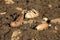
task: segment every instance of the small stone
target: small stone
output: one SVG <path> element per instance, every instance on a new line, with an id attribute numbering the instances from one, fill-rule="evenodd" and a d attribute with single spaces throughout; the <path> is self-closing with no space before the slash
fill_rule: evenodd
<path id="1" fill-rule="evenodd" d="M 11 40 L 19 40 L 19 39 L 21 32 L 20 30 L 14 30 L 11 37 Z"/>
<path id="2" fill-rule="evenodd" d="M 59 23 L 60 25 L 60 18 L 55 18 L 57 19 L 53 19 L 52 18 L 51 23 Z"/>
<path id="3" fill-rule="evenodd" d="M 46 23 L 42 24 L 41 24 L 37 26 L 36 27 L 37 30 L 43 30 L 48 28 L 48 24 Z"/>
<path id="4" fill-rule="evenodd" d="M 13 4 L 16 3 L 12 0 L 5 0 L 5 3 L 8 4 Z"/>
<path id="5" fill-rule="evenodd" d="M 32 38 L 31 40 L 36 40 Z"/>
<path id="6" fill-rule="evenodd" d="M 29 20 L 28 23 L 31 24 L 33 23 L 33 20 Z"/>
<path id="7" fill-rule="evenodd" d="M 27 24 L 29 22 L 27 21 L 23 21 L 23 24 Z"/>
<path id="8" fill-rule="evenodd" d="M 53 5 L 49 4 L 48 7 L 51 8 L 52 6 Z"/>
<path id="9" fill-rule="evenodd" d="M 23 24 L 31 24 L 35 21 L 31 20 L 27 20 L 29 21 L 23 21 Z"/>
<path id="10" fill-rule="evenodd" d="M 42 19 L 45 21 L 48 21 L 48 18 L 46 17 Z"/>
<path id="11" fill-rule="evenodd" d="M 58 30 L 57 26 L 55 26 L 55 30 Z"/>
<path id="12" fill-rule="evenodd" d="M 42 24 L 47 22 L 45 21 L 41 21 Z"/>
<path id="13" fill-rule="evenodd" d="M 38 10 L 37 12 L 35 9 L 31 9 L 33 10 L 28 11 L 25 16 L 25 18 L 34 18 L 38 16 L 39 16 Z"/>
<path id="14" fill-rule="evenodd" d="M 17 10 L 22 11 L 23 9 L 19 7 L 16 7 Z"/>
<path id="15" fill-rule="evenodd" d="M 27 10 L 22 10 L 22 14 L 26 14 Z"/>
<path id="16" fill-rule="evenodd" d="M 51 24 L 48 25 L 51 27 Z"/>
<path id="17" fill-rule="evenodd" d="M 19 35 L 21 32 L 20 30 L 15 30 L 12 35 L 12 37 Z"/>
<path id="18" fill-rule="evenodd" d="M 0 12 L 0 15 L 2 15 L 6 14 L 6 12 L 2 12 L 1 14 Z"/>

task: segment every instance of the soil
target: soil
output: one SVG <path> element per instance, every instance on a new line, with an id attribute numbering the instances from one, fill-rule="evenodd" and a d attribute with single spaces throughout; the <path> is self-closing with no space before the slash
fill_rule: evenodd
<path id="1" fill-rule="evenodd" d="M 33 25 L 28 24 L 24 24 L 16 28 L 14 28 L 10 27 L 10 22 L 14 20 L 14 19 L 18 17 L 19 13 L 20 14 L 22 13 L 14 8 L 19 7 L 20 7 L 24 9 L 31 10 L 29 9 L 34 9 L 38 11 L 39 11 L 39 16 L 36 18 L 33 19 L 39 21 L 43 19 L 43 17 L 48 17 L 50 20 L 56 18 L 60 18 L 60 0 L 12 0 L 16 3 L 12 4 L 7 4 L 9 5 L 5 4 L 5 1 L 4 0 L 0 0 L 0 12 L 8 12 L 6 14 L 2 15 L 0 15 L 0 40 L 11 40 L 11 37 L 13 30 L 18 29 L 22 31 L 22 35 L 21 33 L 22 37 L 21 35 L 20 40 L 60 40 L 60 24 L 55 23 L 57 24 L 51 23 L 53 25 L 51 27 L 47 29 L 42 31 L 38 31 L 33 28 L 35 26 L 39 24 L 39 22 L 35 23 L 31 24 Z M 55 26 L 57 26 L 58 30 L 55 30 Z M 52 5 L 52 7 L 47 6 L 49 5 Z M 27 18 L 26 20 L 28 20 Z M 25 19 L 24 18 L 24 20 L 25 20 Z"/>

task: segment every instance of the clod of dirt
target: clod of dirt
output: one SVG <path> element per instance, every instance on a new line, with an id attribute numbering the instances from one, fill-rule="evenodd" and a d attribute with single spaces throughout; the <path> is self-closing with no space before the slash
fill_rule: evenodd
<path id="1" fill-rule="evenodd" d="M 10 23 L 10 26 L 13 27 L 17 27 L 21 25 L 22 25 L 23 20 L 24 16 L 25 15 L 21 15 L 16 19 L 18 20 L 14 20 L 16 21 Z"/>
<path id="2" fill-rule="evenodd" d="M 25 16 L 25 18 L 34 18 L 38 16 L 39 16 L 38 10 L 37 12 L 35 9 L 31 9 L 33 10 L 28 11 Z"/>
<path id="3" fill-rule="evenodd" d="M 46 23 L 42 24 L 41 24 L 37 26 L 36 27 L 37 30 L 42 30 L 47 29 L 49 25 Z"/>
<path id="4" fill-rule="evenodd" d="M 21 31 L 19 30 L 14 30 L 11 37 L 11 40 L 19 40 L 20 34 L 21 36 Z"/>
<path id="5" fill-rule="evenodd" d="M 56 23 L 60 24 L 60 18 L 55 18 L 57 19 L 53 19 L 52 18 L 51 23 Z"/>
<path id="6" fill-rule="evenodd" d="M 5 3 L 8 4 L 13 4 L 16 3 L 12 0 L 5 0 Z"/>

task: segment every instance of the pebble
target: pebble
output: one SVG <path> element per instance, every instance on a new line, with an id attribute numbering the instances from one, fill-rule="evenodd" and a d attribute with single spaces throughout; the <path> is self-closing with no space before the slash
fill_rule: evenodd
<path id="1" fill-rule="evenodd" d="M 51 23 L 59 23 L 60 25 L 60 18 L 55 18 L 57 19 L 53 19 L 52 18 Z"/>
<path id="2" fill-rule="evenodd" d="M 45 21 L 41 21 L 42 24 L 47 22 Z"/>
<path id="3" fill-rule="evenodd" d="M 47 29 L 49 25 L 46 23 L 42 23 L 44 24 L 41 24 L 37 26 L 36 27 L 37 30 L 42 30 Z"/>
<path id="4" fill-rule="evenodd" d="M 16 7 L 17 10 L 22 11 L 23 9 L 19 7 Z"/>
<path id="5" fill-rule="evenodd" d="M 2 15 L 6 14 L 6 12 L 2 12 L 1 14 L 0 12 L 0 15 Z"/>
<path id="6" fill-rule="evenodd" d="M 33 10 L 28 11 L 25 16 L 25 18 L 34 18 L 38 16 L 39 16 L 38 10 L 37 12 L 35 9 L 31 9 Z"/>
<path id="7" fill-rule="evenodd" d="M 58 30 L 57 26 L 55 26 L 55 30 Z"/>
<path id="8" fill-rule="evenodd" d="M 50 4 L 47 6 L 50 8 L 52 8 L 52 5 Z"/>
<path id="9" fill-rule="evenodd" d="M 31 40 L 35 40 L 33 37 Z"/>
<path id="10" fill-rule="evenodd" d="M 27 11 L 28 10 L 22 10 L 22 14 L 25 14 Z"/>
<path id="11" fill-rule="evenodd" d="M 50 27 L 53 25 L 49 24 Z"/>
<path id="12" fill-rule="evenodd" d="M 23 24 L 27 24 L 29 22 L 27 21 L 23 21 Z"/>
<path id="13" fill-rule="evenodd" d="M 31 24 L 35 21 L 32 20 L 29 20 L 28 23 Z"/>
<path id="14" fill-rule="evenodd" d="M 56 25 L 53 31 L 55 33 L 59 32 L 58 31 L 58 27 Z"/>
<path id="15" fill-rule="evenodd" d="M 12 0 L 5 0 L 5 3 L 8 4 L 13 4 L 16 3 Z"/>
<path id="16" fill-rule="evenodd" d="M 33 20 L 29 20 L 27 21 L 23 21 L 23 24 L 31 24 L 35 21 Z"/>
<path id="17" fill-rule="evenodd" d="M 43 18 L 44 21 L 48 21 L 48 18 L 46 17 Z"/>
<path id="18" fill-rule="evenodd" d="M 19 30 L 14 30 L 11 37 L 11 40 L 19 40 L 20 34 L 21 36 L 21 31 Z"/>

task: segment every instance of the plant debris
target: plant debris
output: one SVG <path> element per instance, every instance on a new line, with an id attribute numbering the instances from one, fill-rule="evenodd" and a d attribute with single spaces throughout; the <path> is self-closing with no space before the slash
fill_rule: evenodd
<path id="1" fill-rule="evenodd" d="M 13 27 L 17 27 L 21 25 L 22 25 L 23 19 L 24 18 L 23 14 L 21 15 L 19 15 L 19 16 L 15 21 L 10 23 L 10 26 Z"/>

